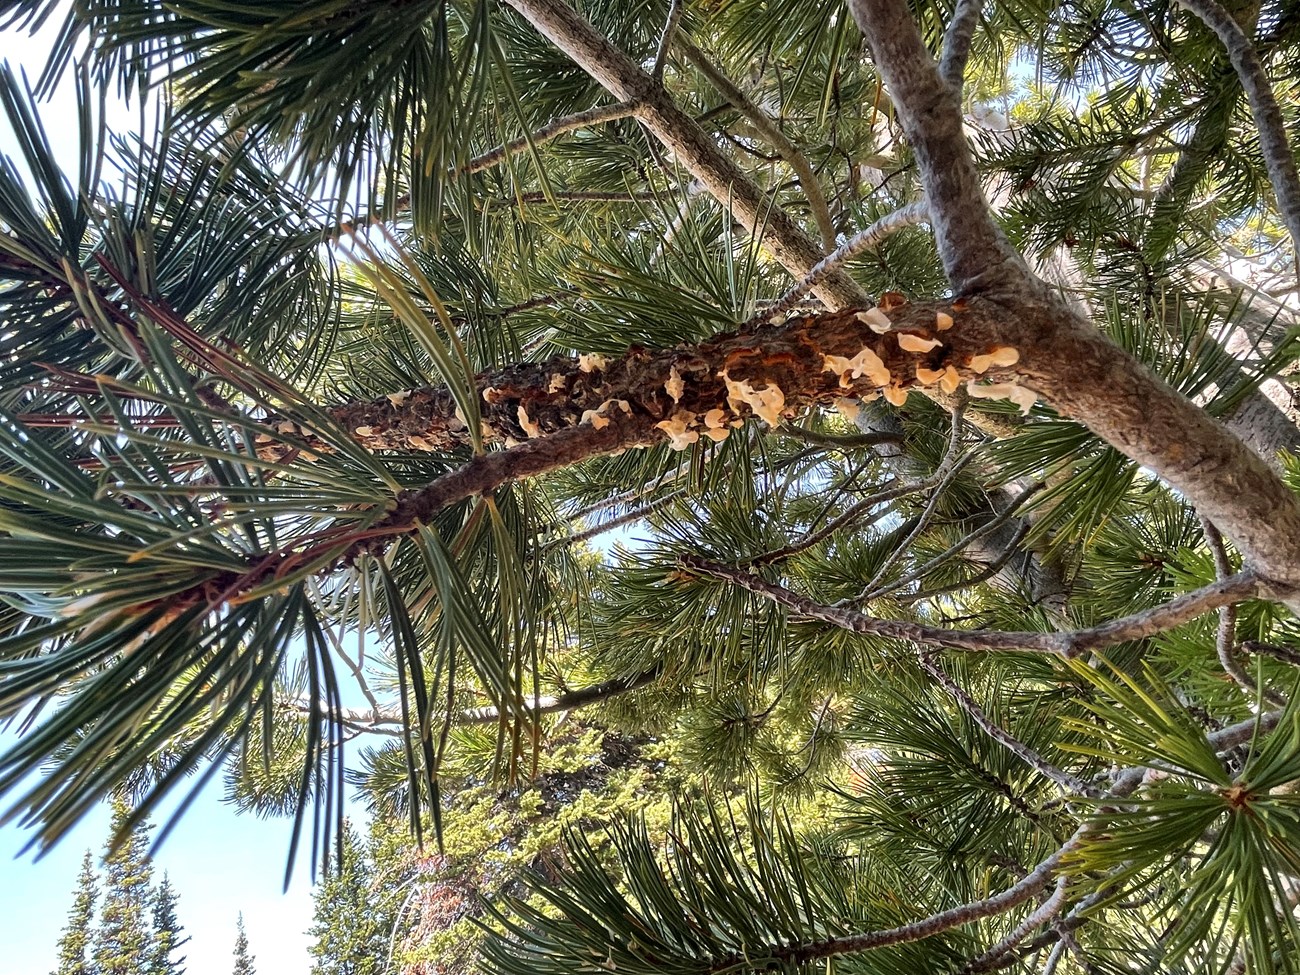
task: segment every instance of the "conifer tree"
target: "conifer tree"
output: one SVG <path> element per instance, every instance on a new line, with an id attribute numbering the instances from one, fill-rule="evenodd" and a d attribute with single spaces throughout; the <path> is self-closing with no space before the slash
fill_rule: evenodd
<path id="1" fill-rule="evenodd" d="M 1299 973 L 1300 779 L 1300 431 L 1294 399 L 1300 182 L 1295 163 L 1300 17 L 1290 2 L 938 0 L 444 0 L 425 4 L 299 0 L 6 0 L 0 20 L 64 23 L 38 94 L 5 72 L 0 104 L 23 158 L 0 176 L 0 719 L 23 715 L 25 734 L 0 760 L 0 788 L 51 842 L 103 793 L 131 784 L 148 804 L 214 762 L 244 805 L 338 826 L 348 771 L 422 840 L 446 843 L 452 813 L 518 798 L 508 836 L 474 836 L 474 864 L 429 856 L 428 909 L 443 934 L 464 920 L 476 889 L 492 888 L 483 963 L 499 975 L 753 971 Z M 583 780 L 607 775 L 603 752 L 573 764 L 572 715 L 644 748 L 601 809 L 582 806 Z M 63 178 L 35 100 L 63 77 L 81 88 L 82 159 Z M 95 92 L 153 91 L 167 108 L 158 127 L 114 140 L 99 137 Z"/>
<path id="2" fill-rule="evenodd" d="M 68 921 L 58 943 L 58 965 L 53 975 L 91 975 L 94 971 L 88 953 L 91 943 L 95 903 L 98 896 L 97 879 L 92 852 L 87 850 L 84 856 L 81 870 L 79 874 L 73 905 L 69 913 Z"/>
<path id="3" fill-rule="evenodd" d="M 118 797 L 113 800 L 109 843 L 104 858 L 104 897 L 93 945 L 93 962 L 96 975 L 140 975 L 148 970 L 152 962 L 152 864 L 148 852 L 149 824 L 142 824 L 124 836 L 123 831 L 132 811 L 125 799 Z"/>
<path id="4" fill-rule="evenodd" d="M 183 927 L 179 922 L 176 912 L 177 897 L 165 873 L 152 897 L 152 938 L 146 975 L 185 975 L 185 957 L 173 958 L 174 954 L 190 940 L 189 936 L 181 937 Z"/>
<path id="5" fill-rule="evenodd" d="M 242 912 L 238 915 L 237 926 L 237 935 L 234 950 L 234 963 L 231 975 L 255 975 L 256 971 L 254 963 L 254 958 L 249 951 L 249 944 L 246 933 Z"/>
<path id="6" fill-rule="evenodd" d="M 386 968 L 394 919 L 392 892 L 382 890 L 361 840 L 351 823 L 345 825 L 340 860 L 334 869 L 327 872 L 315 891 L 314 922 L 308 933 L 315 939 L 309 951 L 313 957 L 312 975 L 382 975 Z"/>

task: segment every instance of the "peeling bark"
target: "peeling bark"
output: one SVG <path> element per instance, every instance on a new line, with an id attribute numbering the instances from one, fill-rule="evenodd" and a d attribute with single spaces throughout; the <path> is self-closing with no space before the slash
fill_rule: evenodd
<path id="1" fill-rule="evenodd" d="M 607 422 L 624 431 L 612 449 L 667 439 L 675 417 L 682 428 L 677 438 L 693 443 L 704 435 L 720 441 L 734 425 L 759 414 L 775 423 L 813 406 L 873 399 L 883 393 L 898 400 L 914 387 L 1002 376 L 1008 371 L 981 359 L 1008 345 L 997 337 L 1000 327 L 966 304 L 942 301 L 892 305 L 886 327 L 879 309 L 797 316 L 783 323 L 721 334 L 697 345 L 657 351 L 634 348 L 619 359 L 554 357 L 542 363 L 514 365 L 477 376 L 485 442 L 511 445 L 577 428 L 605 429 Z M 331 412 L 367 450 L 449 451 L 466 443 L 466 428 L 447 389 L 427 387 L 333 408 Z M 281 432 L 301 433 L 312 450 L 328 449 L 308 432 L 287 429 Z M 266 444 L 263 453 L 283 452 L 283 446 Z"/>

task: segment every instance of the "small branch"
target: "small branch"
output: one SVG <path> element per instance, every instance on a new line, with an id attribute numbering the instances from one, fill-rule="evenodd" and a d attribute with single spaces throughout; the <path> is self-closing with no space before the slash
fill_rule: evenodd
<path id="1" fill-rule="evenodd" d="M 788 545 L 761 554 L 748 561 L 748 565 L 761 566 L 778 562 L 805 551 L 845 526 L 856 521 L 862 514 L 874 507 L 926 489 L 931 485 L 927 481 L 890 488 L 866 497 L 856 502 L 821 528 Z M 880 512 L 867 523 L 873 523 L 888 512 Z"/>
<path id="2" fill-rule="evenodd" d="M 601 202 L 624 203 L 652 202 L 659 198 L 652 191 L 566 191 L 562 190 L 549 192 L 539 191 L 531 191 L 518 194 L 516 196 L 499 198 L 499 202 L 534 204 L 556 202 Z"/>
<path id="3" fill-rule="evenodd" d="M 883 561 L 865 588 L 869 592 L 881 581 L 904 551 L 910 551 L 912 544 L 927 527 L 940 500 L 959 474 L 974 458 L 979 449 L 978 444 L 963 455 L 957 454 L 961 443 L 961 436 L 966 403 L 963 397 L 957 404 L 952 414 L 949 442 L 943 458 L 934 474 L 935 488 L 925 505 L 920 516 L 905 538 L 900 541 Z"/>
<path id="4" fill-rule="evenodd" d="M 1258 132 L 1262 152 L 1282 218 L 1295 245 L 1300 248 L 1300 175 L 1297 171 L 1294 155 L 1286 135 L 1285 122 L 1271 85 L 1253 43 L 1233 17 L 1215 0 L 1178 0 L 1179 4 L 1194 14 L 1214 32 L 1223 44 L 1245 91 Z"/>
<path id="5" fill-rule="evenodd" d="M 903 207 L 877 220 L 869 227 L 855 235 L 819 262 L 791 289 L 778 301 L 770 307 L 765 308 L 757 320 L 773 319 L 795 308 L 802 297 L 831 275 L 838 273 L 844 263 L 875 247 L 884 239 L 902 229 L 928 220 L 928 208 L 923 202 L 916 202 Z"/>
<path id="6" fill-rule="evenodd" d="M 651 73 L 652 79 L 658 84 L 662 83 L 665 68 L 669 52 L 676 34 L 682 11 L 682 0 L 670 0 L 667 19 L 659 41 Z"/>
<path id="7" fill-rule="evenodd" d="M 1011 539 L 1000 554 L 977 573 L 955 583 L 919 591 L 899 597 L 902 602 L 910 604 L 948 593 L 963 590 L 994 578 L 1015 555 L 1023 553 L 1019 546 L 1031 529 L 1031 524 L 1022 521 L 1016 529 Z M 968 543 L 974 540 L 970 535 L 964 541 Z"/>
<path id="8" fill-rule="evenodd" d="M 539 552 L 544 553 L 563 546 L 567 547 L 582 543 L 621 526 L 642 520 L 661 508 L 679 499 L 686 494 L 685 489 L 678 489 L 670 493 L 655 499 L 643 505 L 578 532 L 548 541 L 541 546 Z"/>
<path id="9" fill-rule="evenodd" d="M 695 120 L 677 106 L 661 84 L 598 31 L 564 0 L 504 0 L 512 8 L 616 98 L 639 102 L 636 116 L 717 201 L 732 212 L 739 223 L 760 240 L 776 260 L 793 276 L 806 275 L 824 254 L 785 209 L 772 205 L 768 196 Z M 834 273 L 819 284 L 817 295 L 832 309 L 863 306 L 869 298 L 850 276 Z"/>
<path id="10" fill-rule="evenodd" d="M 986 734 L 1005 747 L 1021 760 L 1057 785 L 1067 797 L 1073 795 L 1098 796 L 1098 790 L 1049 762 L 1031 747 L 1020 741 L 991 719 L 966 691 L 958 685 L 936 661 L 932 652 L 920 652 L 918 656 L 922 669 L 942 687 Z"/>
<path id="11" fill-rule="evenodd" d="M 533 716 L 571 710 L 639 690 L 651 684 L 660 677 L 663 668 L 656 666 L 633 675 L 616 678 L 558 695 L 538 698 L 535 708 L 531 701 L 524 706 L 528 715 Z M 462 711 L 457 723 L 472 724 L 494 723 L 500 719 L 498 709 L 494 707 L 485 707 Z"/>
<path id="12" fill-rule="evenodd" d="M 632 101 L 621 101 L 612 104 L 593 108 L 554 120 L 529 135 L 501 145 L 473 159 L 452 171 L 452 175 L 472 174 L 491 168 L 511 156 L 528 149 L 546 144 L 565 134 L 583 128 L 632 116 L 636 110 L 636 103 Z"/>
<path id="13" fill-rule="evenodd" d="M 827 447 L 855 449 L 878 446 L 885 444 L 900 444 L 904 441 L 901 435 L 889 432 L 876 432 L 856 434 L 834 434 L 824 433 L 797 426 L 787 425 L 780 429 L 781 434 L 809 443 Z"/>
<path id="14" fill-rule="evenodd" d="M 764 596 L 806 618 L 820 620 L 853 632 L 953 649 L 980 652 L 1021 651 L 1052 654 L 1073 658 L 1084 652 L 1148 637 L 1186 623 L 1207 611 L 1256 596 L 1260 580 L 1249 570 L 1180 596 L 1162 605 L 1088 629 L 1051 633 L 945 629 L 899 620 L 880 620 L 860 611 L 821 605 L 780 585 L 768 582 L 747 571 L 689 555 L 679 560 L 685 569 L 728 582 Z"/>
<path id="15" fill-rule="evenodd" d="M 1063 908 L 1067 899 L 1068 875 L 1059 877 L 1052 895 L 1041 905 L 1027 917 L 1005 938 L 992 948 L 966 965 L 958 975 L 966 975 L 991 970 L 1002 957 L 1011 951 L 1037 928 L 1055 918 Z"/>
<path id="16" fill-rule="evenodd" d="M 874 599 L 898 590 L 922 577 L 975 542 L 996 530 L 1012 518 L 1020 507 L 1033 495 L 1044 488 L 1044 482 L 1036 482 L 1025 489 L 1011 501 L 1009 505 L 986 523 L 960 539 L 947 549 L 888 585 L 873 590 L 868 587 L 868 591 L 859 597 L 860 600 Z"/>
<path id="17" fill-rule="evenodd" d="M 782 131 L 778 124 L 723 73 L 706 53 L 683 37 L 678 39 L 677 44 L 687 58 L 723 96 L 750 121 L 756 131 L 773 147 L 796 174 L 819 230 L 823 247 L 828 251 L 834 249 L 836 236 L 834 225 L 822 186 L 807 158 Z"/>
<path id="18" fill-rule="evenodd" d="M 1240 646 L 1244 650 L 1250 653 L 1268 656 L 1287 664 L 1300 667 L 1300 651 L 1287 647 L 1256 641 L 1243 641 Z"/>
<path id="19" fill-rule="evenodd" d="M 1218 659 L 1225 673 L 1252 699 L 1262 698 L 1274 707 L 1282 706 L 1286 701 L 1275 692 L 1262 688 L 1241 665 L 1236 657 L 1236 634 L 1237 614 L 1235 604 L 1219 607 L 1218 614 L 1219 620 L 1216 637 L 1216 650 Z M 1205 538 L 1214 560 L 1217 576 L 1221 580 L 1230 576 L 1234 569 L 1221 534 L 1212 522 L 1202 516 L 1200 520 Z"/>
<path id="20" fill-rule="evenodd" d="M 849 6 L 871 49 L 873 60 L 894 105 L 895 113 L 917 159 L 939 251 L 949 280 L 957 295 L 1023 290 L 1030 272 L 992 218 L 965 134 L 959 96 L 943 78 L 928 51 L 906 0 L 850 0 Z"/>
<path id="21" fill-rule="evenodd" d="M 945 33 L 940 68 L 940 76 L 960 97 L 964 83 L 964 73 L 970 53 L 973 36 L 978 26 L 983 6 L 983 0 L 958 0 L 952 19 Z"/>
<path id="22" fill-rule="evenodd" d="M 780 948 L 770 954 L 774 960 L 805 962 L 921 940 L 984 918 L 1004 913 L 1029 899 L 1050 883 L 1062 860 L 1081 844 L 1088 826 L 1079 829 L 1056 851 L 1044 860 L 1022 880 L 998 894 L 978 901 L 970 902 L 899 927 L 832 938 L 816 943 Z M 711 968 L 712 972 L 735 970 L 729 958 Z"/>

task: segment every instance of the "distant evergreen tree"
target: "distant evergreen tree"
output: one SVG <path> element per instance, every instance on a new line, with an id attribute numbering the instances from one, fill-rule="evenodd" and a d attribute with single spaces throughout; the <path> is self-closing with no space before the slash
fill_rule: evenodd
<path id="1" fill-rule="evenodd" d="M 97 877 L 92 852 L 87 850 L 84 857 L 72 908 L 69 913 L 68 920 L 58 944 L 59 962 L 53 975 L 93 975 L 95 969 L 88 958 L 87 953 L 91 939 L 91 925 L 98 893 Z"/>
<path id="2" fill-rule="evenodd" d="M 316 890 L 314 923 L 308 933 L 316 939 L 310 949 L 315 960 L 311 975 L 378 975 L 385 969 L 393 921 L 392 913 L 379 898 L 373 865 L 363 849 L 361 838 L 349 823 L 344 830 L 341 865 L 339 870 L 328 875 Z"/>
<path id="3" fill-rule="evenodd" d="M 249 952 L 249 946 L 243 919 L 241 912 L 237 920 L 237 937 L 234 952 L 235 961 L 233 969 L 233 975 L 255 975 L 256 971 L 254 963 L 254 958 Z"/>
<path id="4" fill-rule="evenodd" d="M 139 975 L 149 969 L 152 935 L 150 914 L 152 866 L 147 850 L 149 825 L 143 823 L 114 851 L 110 845 L 105 857 L 105 896 L 98 930 L 94 940 L 94 975 Z M 124 799 L 114 799 L 110 835 L 115 838 L 121 831 L 131 811 Z"/>
<path id="5" fill-rule="evenodd" d="M 182 927 L 178 921 L 175 909 L 178 897 L 165 874 L 153 898 L 152 929 L 152 938 L 146 975 L 184 975 L 185 957 L 173 958 L 174 953 L 191 939 L 187 936 L 181 938 Z"/>

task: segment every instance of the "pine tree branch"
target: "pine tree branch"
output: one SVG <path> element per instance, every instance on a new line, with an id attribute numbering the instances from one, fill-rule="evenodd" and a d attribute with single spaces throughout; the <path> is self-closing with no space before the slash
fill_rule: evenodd
<path id="1" fill-rule="evenodd" d="M 879 245 L 887 237 L 905 228 L 928 220 L 928 209 L 924 203 L 917 202 L 907 205 L 875 221 L 872 225 L 856 234 L 812 267 L 799 282 L 772 305 L 764 308 L 754 320 L 772 320 L 795 308 L 804 296 L 834 274 L 847 262 Z"/>
<path id="2" fill-rule="evenodd" d="M 635 674 L 615 678 L 555 695 L 541 696 L 535 700 L 526 696 L 520 710 L 530 717 L 576 709 L 646 688 L 662 675 L 662 667 L 654 667 Z M 375 708 L 367 710 L 343 708 L 328 710 L 301 700 L 288 700 L 280 703 L 280 707 L 298 714 L 326 717 L 354 730 L 387 734 L 401 734 L 397 731 L 386 730 L 403 725 L 402 715 L 389 709 Z M 499 708 L 488 706 L 461 711 L 454 719 L 455 724 L 495 724 L 500 718 Z"/>
<path id="3" fill-rule="evenodd" d="M 671 47 L 675 40 L 683 7 L 682 0 L 669 0 L 669 8 L 667 18 L 658 43 L 651 73 L 652 79 L 658 84 L 662 84 L 664 72 Z"/>
<path id="4" fill-rule="evenodd" d="M 807 158 L 764 110 L 757 105 L 717 67 L 713 59 L 685 37 L 679 37 L 676 43 L 686 57 L 725 98 L 748 119 L 755 129 L 777 152 L 796 174 L 820 233 L 823 248 L 829 252 L 835 248 L 836 231 L 820 181 Z"/>
<path id="5" fill-rule="evenodd" d="M 979 24 L 984 0 L 958 0 L 952 17 L 944 36 L 940 72 L 941 77 L 960 97 L 964 84 L 964 74 L 970 54 L 973 36 Z"/>
<path id="6" fill-rule="evenodd" d="M 991 719 L 966 691 L 953 680 L 937 661 L 933 652 L 923 651 L 917 654 L 922 669 L 935 680 L 988 736 L 1010 751 L 1023 762 L 1057 784 L 1065 796 L 1082 796 L 1095 797 L 1099 794 L 1098 790 L 1049 762 L 1035 750 L 1018 739 Z"/>
<path id="7" fill-rule="evenodd" d="M 1015 516 L 1016 512 L 1035 494 L 1044 488 L 1044 482 L 1036 482 L 1023 490 L 1001 511 L 990 520 L 964 536 L 947 549 L 888 584 L 874 589 L 870 587 L 854 601 L 867 601 L 895 592 L 918 580 L 982 538 L 996 531 Z"/>
<path id="8" fill-rule="evenodd" d="M 684 556 L 678 561 L 685 570 L 732 583 L 767 598 L 805 618 L 819 620 L 856 633 L 957 650 L 980 652 L 1022 651 L 1051 654 L 1073 659 L 1085 652 L 1149 637 L 1171 629 L 1219 607 L 1257 597 L 1262 580 L 1249 570 L 1181 595 L 1159 606 L 1090 628 L 1052 633 L 945 629 L 906 621 L 878 619 L 860 611 L 822 605 L 783 586 L 765 581 L 753 573 L 694 556 Z"/>
<path id="9" fill-rule="evenodd" d="M 997 336 L 1020 351 L 1019 381 L 1045 396 L 1062 413 L 1080 421 L 1132 459 L 1155 471 L 1230 535 L 1245 557 L 1294 609 L 1300 603 L 1300 504 L 1265 462 L 1231 434 L 1104 337 L 1048 286 L 1032 275 L 992 220 L 964 134 L 958 101 L 929 56 L 905 0 L 850 0 L 851 10 L 865 34 L 905 132 L 917 156 L 941 258 L 952 286 L 974 306 L 986 300 L 1001 308 L 1005 326 Z"/>
<path id="10" fill-rule="evenodd" d="M 1009 911 L 1028 900 L 1050 883 L 1064 858 L 1081 844 L 1089 828 L 1085 826 L 1079 829 L 1056 851 L 1037 865 L 1025 878 L 998 894 L 962 905 L 898 927 L 831 938 L 818 942 L 779 947 L 770 952 L 768 957 L 780 962 L 802 963 L 923 940 L 949 930 Z M 709 967 L 708 972 L 717 973 L 735 970 L 741 960 L 727 958 Z"/>
<path id="11" fill-rule="evenodd" d="M 1283 221 L 1295 246 L 1300 248 L 1300 180 L 1293 152 L 1286 134 L 1285 121 L 1255 46 L 1230 13 L 1216 0 L 1178 0 L 1179 4 L 1194 14 L 1214 32 L 1224 46 L 1246 94 L 1257 129 L 1262 152 Z"/>
<path id="12" fill-rule="evenodd" d="M 1058 878 L 1053 893 L 1034 911 L 1027 917 L 1004 939 L 986 952 L 970 962 L 959 971 L 959 975 L 970 975 L 992 969 L 1000 959 L 1011 951 L 1037 928 L 1051 921 L 1059 915 L 1068 899 L 1069 876 L 1063 875 Z"/>
<path id="13" fill-rule="evenodd" d="M 1237 614 L 1235 606 L 1222 606 L 1218 611 L 1219 621 L 1216 636 L 1216 654 L 1223 669 L 1251 700 L 1261 697 L 1274 707 L 1282 706 L 1286 701 L 1275 692 L 1260 687 L 1244 669 L 1236 658 L 1236 634 Z M 1202 518 L 1201 523 L 1205 539 L 1213 557 L 1218 578 L 1222 580 L 1232 575 L 1234 568 L 1220 532 L 1208 519 Z"/>
<path id="14" fill-rule="evenodd" d="M 505 0 L 514 10 L 619 100 L 637 103 L 636 116 L 721 205 L 728 206 L 741 224 L 764 243 L 778 263 L 795 276 L 806 275 L 823 256 L 819 247 L 781 207 L 773 206 L 754 182 L 724 153 L 696 121 L 679 109 L 665 89 L 562 0 Z M 817 294 L 831 309 L 869 305 L 868 295 L 847 275 L 833 273 L 817 287 Z"/>
<path id="15" fill-rule="evenodd" d="M 633 102 L 622 101 L 608 105 L 596 107 L 551 121 L 527 136 L 506 143 L 476 157 L 452 171 L 453 175 L 472 174 L 491 168 L 509 157 L 533 147 L 544 145 L 566 134 L 579 129 L 625 118 L 635 114 L 636 106 Z"/>
<path id="16" fill-rule="evenodd" d="M 958 294 L 989 293 L 1005 290 L 1022 291 L 1029 270 L 992 219 L 965 135 L 959 95 L 943 78 L 925 46 L 907 3 L 902 0 L 850 0 L 849 7 L 865 36 L 923 178 L 931 223 L 948 278 Z"/>

